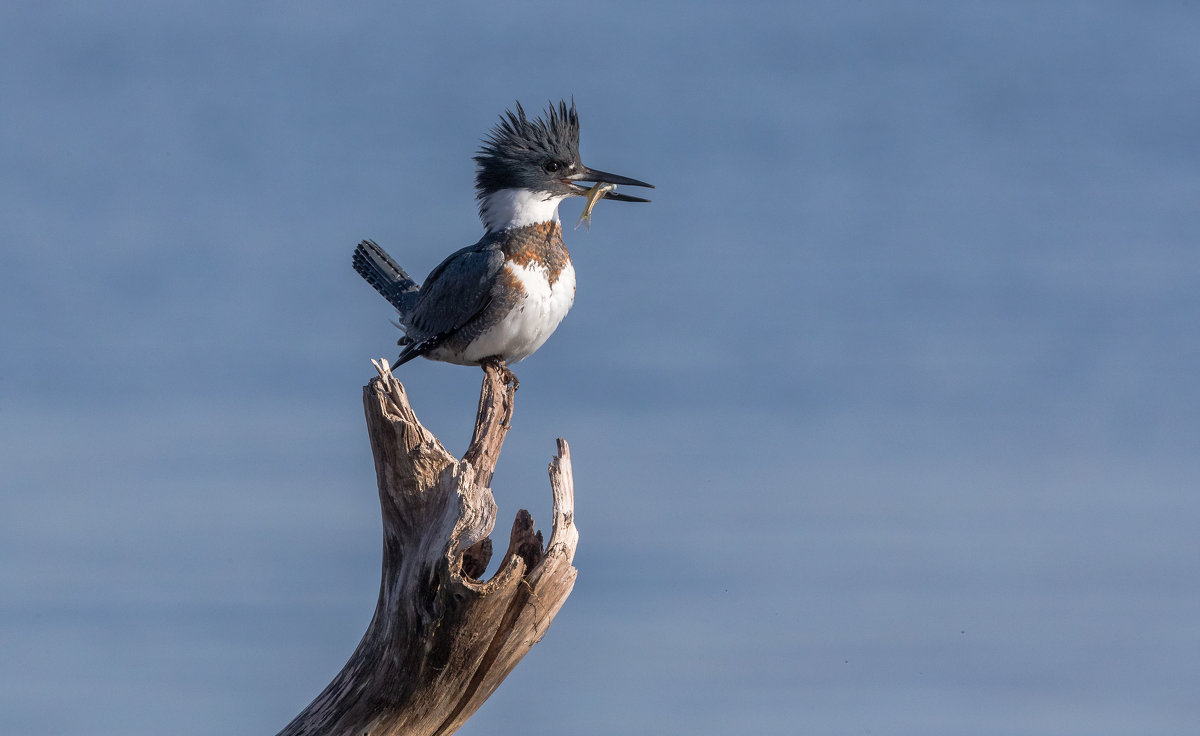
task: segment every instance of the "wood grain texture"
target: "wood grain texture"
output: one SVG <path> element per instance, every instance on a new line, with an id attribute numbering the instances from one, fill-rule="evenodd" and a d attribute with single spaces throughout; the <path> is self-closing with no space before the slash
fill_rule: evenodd
<path id="1" fill-rule="evenodd" d="M 364 388 L 364 404 L 377 474 L 384 532 L 382 581 L 375 614 L 354 654 L 330 684 L 278 736 L 417 736 L 450 734 L 468 720 L 544 633 L 571 591 L 578 571 L 571 565 L 578 540 L 573 507 L 573 487 L 569 449 L 562 438 L 549 468 L 553 503 L 552 532 L 546 547 L 528 511 L 520 510 L 511 530 L 508 548 L 496 574 L 487 582 L 475 578 L 486 569 L 497 510 L 489 485 L 512 417 L 515 383 L 502 363 L 487 363 L 473 439 L 462 460 L 456 460 L 418 420 L 403 388 L 384 362 L 375 364 L 380 374 Z"/>

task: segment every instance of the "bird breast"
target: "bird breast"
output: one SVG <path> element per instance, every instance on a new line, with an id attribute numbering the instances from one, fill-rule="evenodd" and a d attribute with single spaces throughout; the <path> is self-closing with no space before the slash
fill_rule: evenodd
<path id="1" fill-rule="evenodd" d="M 562 321 L 573 304 L 576 288 L 575 272 L 568 258 L 555 279 L 546 266 L 534 261 L 521 264 L 510 261 L 504 267 L 505 292 L 512 300 L 509 310 L 490 328 L 485 331 L 469 345 L 467 358 L 474 362 L 495 355 L 502 355 L 508 363 L 514 363 L 528 356 L 541 347 Z"/>

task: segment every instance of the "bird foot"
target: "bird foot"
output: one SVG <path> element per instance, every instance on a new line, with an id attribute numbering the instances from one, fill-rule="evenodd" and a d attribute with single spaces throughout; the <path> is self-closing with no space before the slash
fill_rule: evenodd
<path id="1" fill-rule="evenodd" d="M 514 391 L 519 388 L 519 381 L 513 372 L 508 368 L 504 359 L 498 356 L 493 356 L 482 360 L 481 365 L 486 370 L 489 365 L 495 367 L 498 371 L 502 380 L 507 384 L 512 385 Z"/>

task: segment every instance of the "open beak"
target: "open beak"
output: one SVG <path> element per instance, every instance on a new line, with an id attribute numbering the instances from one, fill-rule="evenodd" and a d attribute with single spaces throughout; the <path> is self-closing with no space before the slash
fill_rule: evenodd
<path id="1" fill-rule="evenodd" d="M 574 182 L 581 181 L 600 183 L 610 183 L 616 185 L 636 186 L 650 188 L 654 188 L 653 185 L 632 178 L 583 167 L 582 170 L 563 179 L 574 191 L 573 193 L 581 196 L 586 195 L 591 187 L 581 185 Z M 616 201 L 631 202 L 648 202 L 651 200 L 609 191 L 603 194 L 602 198 Z"/>

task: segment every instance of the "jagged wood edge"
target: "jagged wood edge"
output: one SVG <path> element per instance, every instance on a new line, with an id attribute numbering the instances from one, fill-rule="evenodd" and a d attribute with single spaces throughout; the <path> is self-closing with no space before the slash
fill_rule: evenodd
<path id="1" fill-rule="evenodd" d="M 505 556 L 492 580 L 480 581 L 463 572 L 464 560 L 481 571 L 491 550 L 487 541 L 495 523 L 496 507 L 489 486 L 511 420 L 515 387 L 502 363 L 486 365 L 474 435 L 462 461 L 457 461 L 417 419 L 403 386 L 391 373 L 387 361 L 374 363 L 380 375 L 364 388 L 364 403 L 377 473 L 384 528 L 384 567 L 375 615 L 354 654 L 325 690 L 281 732 L 278 736 L 414 736 L 451 734 L 477 710 L 542 635 L 571 592 L 578 571 L 571 565 L 579 537 L 574 523 L 573 488 L 569 447 L 561 437 L 549 470 L 553 500 L 551 538 L 544 551 L 530 514 L 523 509 L 516 517 Z"/>

